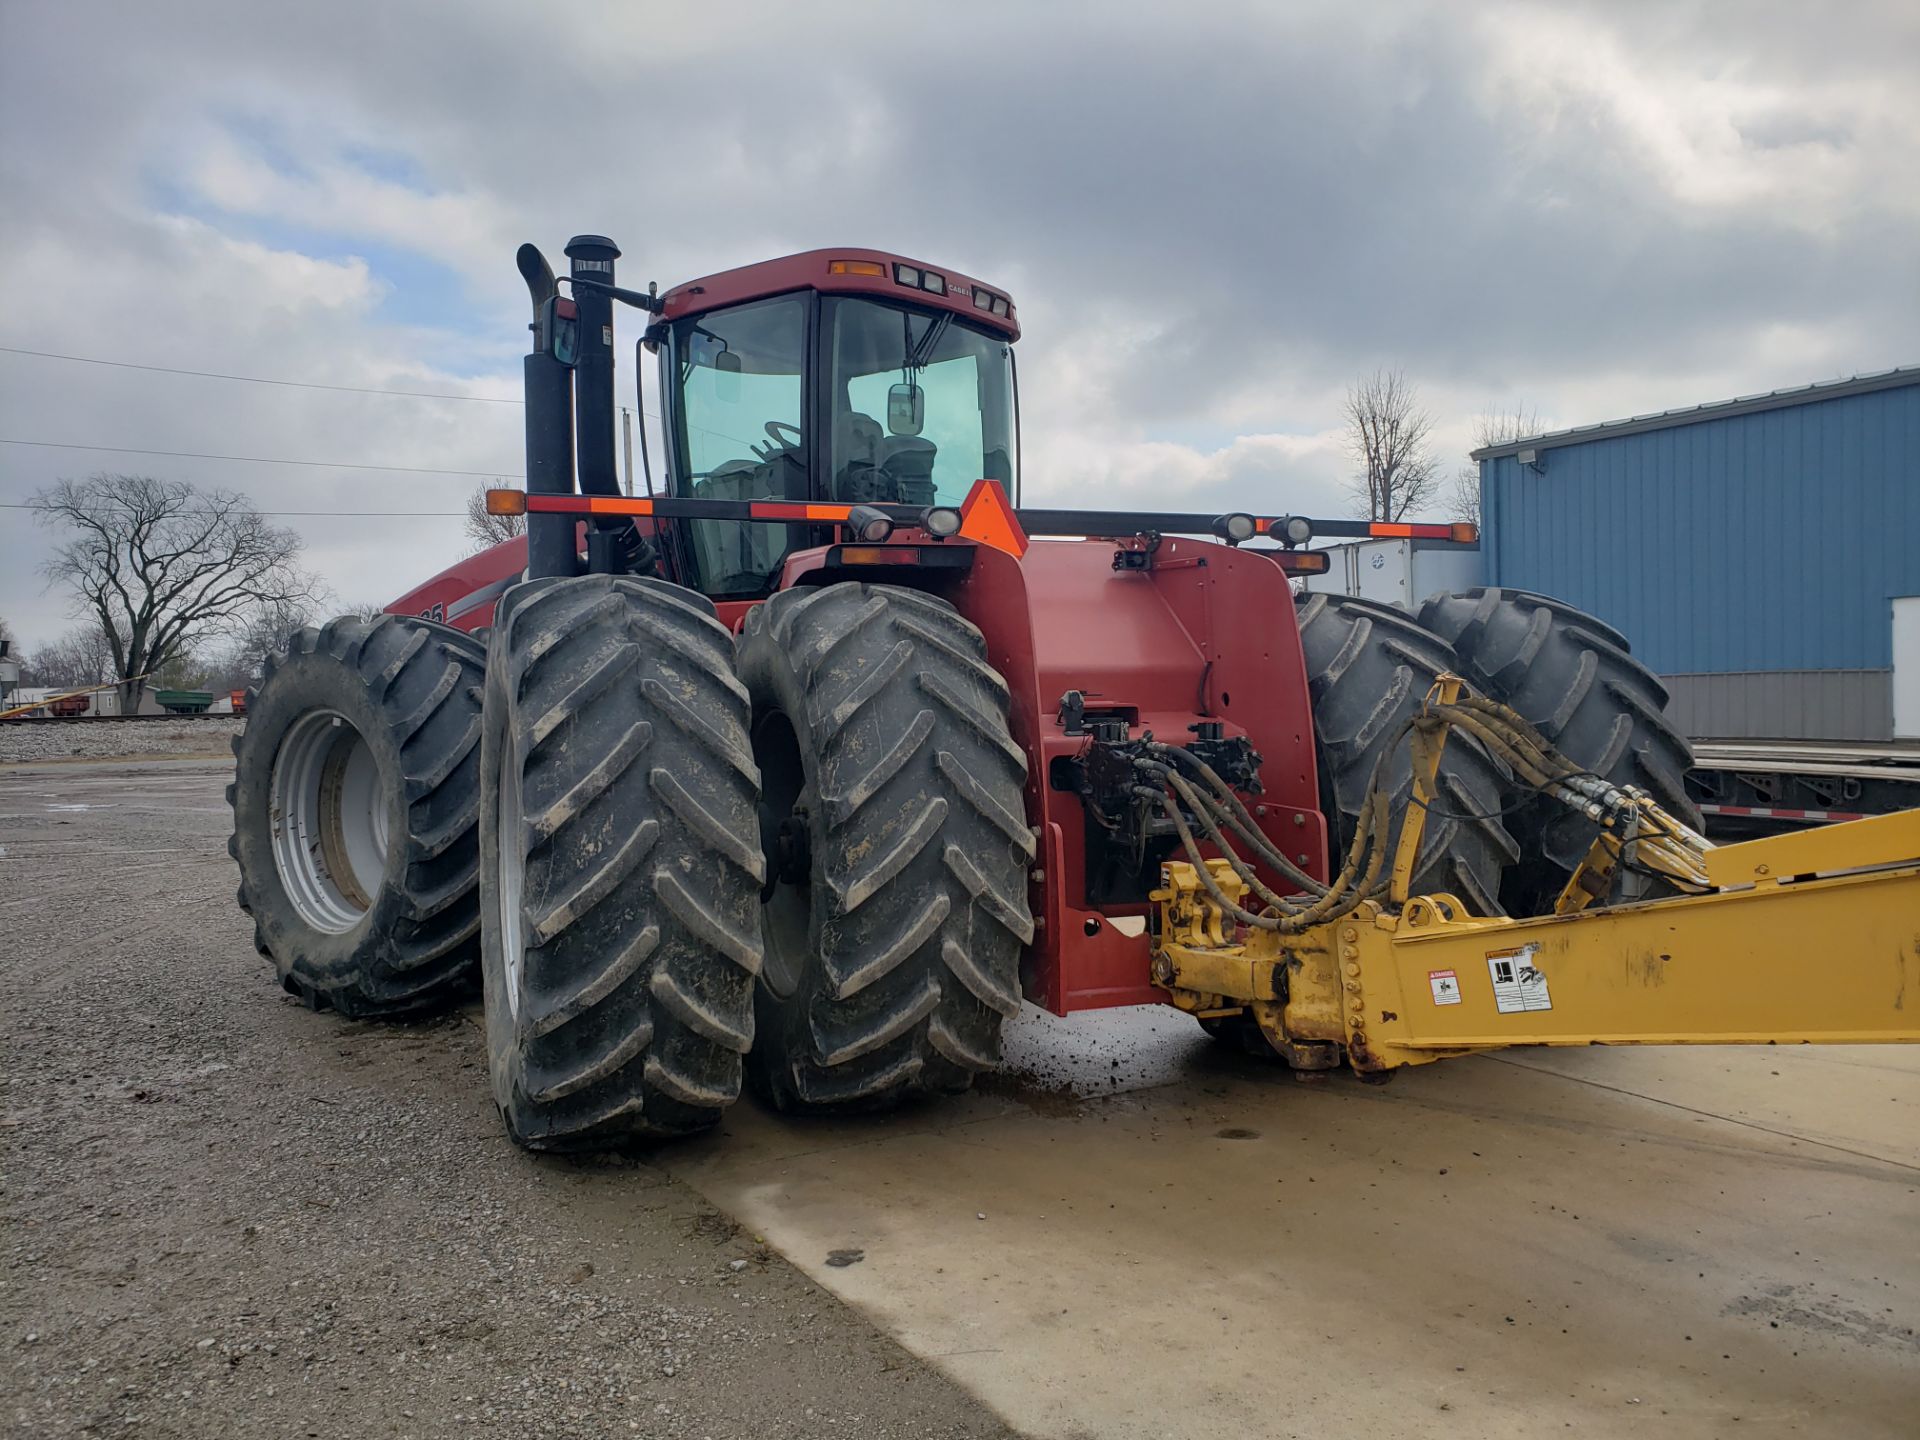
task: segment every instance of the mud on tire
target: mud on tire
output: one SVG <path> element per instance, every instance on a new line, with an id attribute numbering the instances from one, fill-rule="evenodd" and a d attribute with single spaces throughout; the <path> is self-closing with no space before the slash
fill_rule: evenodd
<path id="1" fill-rule="evenodd" d="M 753 1032 L 752 983 L 761 961 L 756 909 L 763 870 L 756 815 L 758 776 L 747 740 L 747 696 L 732 672 L 732 640 L 703 596 L 652 578 L 588 576 L 533 581 L 508 592 L 497 617 L 487 667 L 481 794 L 483 968 L 490 1070 L 496 1099 L 514 1139 L 537 1149 L 605 1148 L 707 1128 L 737 1096 Z"/>
<path id="2" fill-rule="evenodd" d="M 1018 960 L 1033 934 L 1026 880 L 1035 845 L 1024 814 L 1025 755 L 1007 732 L 1007 684 L 988 664 L 980 632 L 943 601 L 910 589 L 851 583 L 779 593 L 750 613 L 738 646 L 738 669 L 753 699 L 755 754 L 765 778 L 762 831 L 770 862 L 761 919 L 767 959 L 756 990 L 759 1031 L 748 1068 L 757 1087 L 781 1109 L 820 1110 L 882 1107 L 916 1094 L 962 1090 L 999 1060 L 1001 1027 L 1019 1008 Z"/>
<path id="3" fill-rule="evenodd" d="M 1697 829 L 1702 819 L 1682 780 L 1693 764 L 1689 742 L 1663 715 L 1669 694 L 1659 678 L 1631 654 L 1627 639 L 1602 621 L 1558 600 L 1527 592 L 1487 587 L 1430 597 L 1421 608 L 1421 622 L 1450 642 L 1465 668 L 1460 672 L 1484 693 L 1513 707 L 1571 760 L 1617 784 L 1639 786 L 1678 819 Z M 1596 837 L 1597 825 L 1552 802 L 1538 801 L 1515 813 L 1514 822 L 1529 859 L 1508 876 L 1506 900 L 1515 913 L 1546 913 Z M 1675 893 L 1663 879 L 1630 870 L 1617 877 L 1614 899 L 1631 900 Z"/>
<path id="4" fill-rule="evenodd" d="M 1329 823 L 1330 862 L 1337 870 L 1352 839 L 1376 760 L 1419 706 L 1440 673 L 1458 670 L 1458 662 L 1446 643 L 1397 608 L 1347 596 L 1311 593 L 1296 597 L 1296 613 L 1307 665 L 1320 770 L 1322 807 Z M 1501 816 L 1509 777 L 1478 743 L 1454 732 L 1444 747 L 1438 781 L 1438 804 L 1427 820 L 1420 863 L 1413 877 L 1413 894 L 1442 892 L 1456 895 L 1479 915 L 1500 915 L 1501 876 L 1519 857 L 1519 848 Z M 1395 834 L 1411 797 L 1411 750 L 1402 740 L 1387 774 Z"/>
<path id="5" fill-rule="evenodd" d="M 296 633 L 284 652 L 269 659 L 260 685 L 247 696 L 247 726 L 235 741 L 236 773 L 226 793 L 235 821 L 228 848 L 241 869 L 238 903 L 255 921 L 255 948 L 273 963 L 288 992 L 355 1018 L 406 1016 L 441 1008 L 473 988 L 478 955 L 477 832 L 482 650 L 462 632 L 422 618 L 385 615 L 369 620 L 346 616 Z"/>

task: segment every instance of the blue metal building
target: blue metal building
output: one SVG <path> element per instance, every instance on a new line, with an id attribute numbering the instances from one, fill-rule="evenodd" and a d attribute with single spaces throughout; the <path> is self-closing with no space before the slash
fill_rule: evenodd
<path id="1" fill-rule="evenodd" d="M 1551 594 L 1596 614 L 1630 637 L 1635 652 L 1669 681 L 1674 719 L 1693 737 L 1767 737 L 1873 741 L 1894 735 L 1895 694 L 1914 694 L 1920 631 L 1920 367 L 1909 368 L 1532 437 L 1475 452 L 1481 475 L 1483 548 L 1488 583 Z"/>

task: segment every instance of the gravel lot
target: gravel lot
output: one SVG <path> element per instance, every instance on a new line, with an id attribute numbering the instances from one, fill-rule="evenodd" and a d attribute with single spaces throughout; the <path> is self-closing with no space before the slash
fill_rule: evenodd
<path id="1" fill-rule="evenodd" d="M 304 1010 L 273 983 L 233 902 L 222 762 L 0 765 L 0 1019 L 5 1267 L 0 1293 L 0 1427 L 18 1435 L 995 1437 L 1012 1434 L 975 1402 L 645 1159 L 588 1163 L 533 1159 L 507 1143 L 487 1094 L 479 1017 L 473 1008 L 419 1027 L 356 1025 Z M 223 753 L 235 722 L 189 721 L 179 725 L 59 726 L 57 738 L 0 726 L 0 758 L 27 744 L 217 747 Z"/>
<path id="2" fill-rule="evenodd" d="M 80 722 L 73 723 L 45 720 L 0 725 L 0 763 L 160 755 L 231 757 L 231 741 L 244 727 L 244 718 L 225 716 L 193 719 Z"/>

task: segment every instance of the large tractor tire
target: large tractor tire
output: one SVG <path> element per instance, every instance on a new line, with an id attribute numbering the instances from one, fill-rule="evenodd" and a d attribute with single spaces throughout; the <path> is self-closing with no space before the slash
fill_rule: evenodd
<path id="1" fill-rule="evenodd" d="M 316 1008 L 327 1005 L 352 1018 L 411 1016 L 445 1006 L 473 988 L 478 955 L 477 836 L 482 649 L 458 630 L 416 617 L 383 615 L 371 620 L 348 616 L 296 633 L 285 652 L 269 659 L 261 684 L 247 695 L 245 732 L 235 739 L 236 775 L 226 794 L 235 816 L 229 850 L 240 867 L 239 905 L 254 919 L 256 949 L 273 963 L 286 989 Z"/>
<path id="2" fill-rule="evenodd" d="M 760 919 L 767 954 L 757 990 L 758 1033 L 748 1069 L 757 1088 L 778 1108 L 800 1111 L 884 1108 L 919 1094 L 958 1091 L 999 1062 L 1002 1024 L 1019 1008 L 1018 956 L 1034 934 L 1026 883 L 1035 845 L 1024 806 L 1025 754 L 1008 734 L 1008 686 L 987 663 L 981 633 L 948 604 L 918 591 L 851 583 L 779 593 L 748 615 L 736 661 L 753 701 L 753 745 L 764 779 L 762 830 L 769 866 Z"/>
<path id="3" fill-rule="evenodd" d="M 525 1147 L 550 1150 L 608 1149 L 708 1128 L 737 1097 L 753 1032 L 752 983 L 761 963 L 757 913 L 763 865 L 757 825 L 758 776 L 748 744 L 746 695 L 732 673 L 732 640 L 703 596 L 652 578 L 586 576 L 530 582 L 508 592 L 499 609 L 488 659 L 481 764 L 481 905 L 486 1026 L 493 1090 L 511 1136 Z"/>
<path id="4" fill-rule="evenodd" d="M 1673 815 L 1697 830 L 1702 820 L 1682 781 L 1693 762 L 1688 740 L 1663 716 L 1669 693 L 1658 678 L 1631 654 L 1627 639 L 1602 621 L 1557 600 L 1527 592 L 1488 587 L 1430 597 L 1421 608 L 1421 622 L 1451 642 L 1465 668 L 1462 673 L 1478 690 L 1513 707 L 1573 762 L 1617 784 L 1641 787 Z M 1598 825 L 1553 802 L 1538 799 L 1515 813 L 1514 824 L 1529 858 L 1509 875 L 1505 899 L 1513 914 L 1546 914 L 1597 835 Z M 1663 878 L 1644 872 L 1621 871 L 1612 898 L 1623 901 L 1676 893 Z"/>
<path id="5" fill-rule="evenodd" d="M 1305 652 L 1320 769 L 1322 807 L 1328 821 L 1332 864 L 1337 870 L 1352 839 L 1377 761 L 1418 708 L 1441 673 L 1458 670 L 1458 662 L 1446 643 L 1397 608 L 1347 596 L 1311 593 L 1297 597 L 1297 619 Z M 1454 733 L 1443 750 L 1436 803 L 1426 821 L 1420 862 L 1413 875 L 1412 894 L 1453 894 L 1478 915 L 1499 915 L 1502 876 L 1521 853 L 1502 816 L 1508 776 L 1478 743 Z M 1411 796 L 1411 745 L 1402 739 L 1383 777 L 1391 798 L 1393 834 L 1397 834 Z"/>

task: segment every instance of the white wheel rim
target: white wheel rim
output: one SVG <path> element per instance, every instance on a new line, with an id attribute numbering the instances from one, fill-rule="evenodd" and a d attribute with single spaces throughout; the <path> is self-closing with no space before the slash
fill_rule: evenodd
<path id="1" fill-rule="evenodd" d="M 523 961 L 522 895 L 524 891 L 525 847 L 520 768 L 511 744 L 506 744 L 500 767 L 495 849 L 498 856 L 498 919 L 504 979 L 509 1014 L 518 1018 Z"/>
<path id="2" fill-rule="evenodd" d="M 363 735 L 339 712 L 318 709 L 301 716 L 287 733 L 274 760 L 270 788 L 270 819 L 275 865 L 288 898 L 303 921 L 324 933 L 344 933 L 363 921 L 383 883 L 389 849 L 389 805 L 378 764 Z"/>

